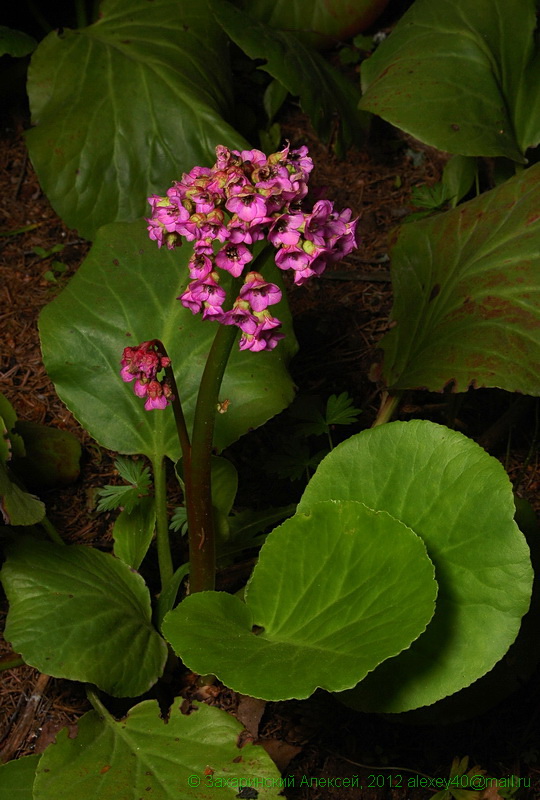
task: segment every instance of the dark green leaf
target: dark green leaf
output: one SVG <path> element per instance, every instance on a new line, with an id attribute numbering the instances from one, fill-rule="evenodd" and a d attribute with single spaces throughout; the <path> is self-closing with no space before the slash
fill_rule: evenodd
<path id="1" fill-rule="evenodd" d="M 35 496 L 21 489 L 15 481 L 14 477 L 7 467 L 3 460 L 0 460 L 0 520 L 5 524 L 16 526 L 29 526 L 41 521 L 45 515 L 45 505 Z"/>
<path id="2" fill-rule="evenodd" d="M 527 110 L 524 106 L 524 73 L 533 54 L 533 32 L 536 25 L 535 0 L 432 0 L 417 0 L 400 20 L 388 38 L 362 66 L 363 97 L 360 107 L 378 115 L 420 140 L 445 151 L 471 156 L 505 156 L 523 163 L 525 150 L 539 135 L 538 67 L 535 71 L 534 94 L 529 91 Z M 526 118 L 532 108 L 534 134 Z"/>
<path id="3" fill-rule="evenodd" d="M 21 31 L 12 29 L 5 26 L 0 26 L 0 56 L 7 54 L 16 57 L 22 57 L 27 55 L 33 51 L 37 46 L 36 40 L 31 36 Z"/>
<path id="4" fill-rule="evenodd" d="M 232 112 L 232 86 L 226 38 L 213 22 L 207 0 L 152 0 L 103 0 L 98 21 L 83 30 L 52 32 L 41 42 L 32 58 L 28 79 L 28 90 L 34 127 L 27 134 L 28 149 L 40 183 L 58 214 L 84 237 L 93 239 L 99 226 L 115 220 L 130 221 L 144 215 L 147 195 L 161 191 L 195 165 L 210 165 L 215 160 L 214 149 L 218 143 L 241 148 L 247 143 L 225 120 Z"/>
<path id="5" fill-rule="evenodd" d="M 147 691 L 162 673 L 167 656 L 165 643 L 151 624 L 151 609 L 149 592 L 141 577 L 121 561 L 106 553 L 84 546 L 62 546 L 26 537 L 19 537 L 7 547 L 7 558 L 1 572 L 2 582 L 10 604 L 5 634 L 6 638 L 27 663 L 48 675 L 92 683 L 114 696 L 137 696 Z"/>
<path id="6" fill-rule="evenodd" d="M 358 111 L 359 93 L 355 86 L 318 54 L 300 41 L 294 34 L 275 30 L 252 18 L 224 0 L 212 0 L 212 5 L 218 22 L 238 46 L 253 59 L 263 59 L 266 63 L 261 67 L 281 83 L 291 95 L 298 96 L 303 110 L 308 116 L 321 139 L 328 142 L 336 132 L 336 122 L 340 124 L 338 146 L 343 150 L 354 143 L 363 144 L 367 121 L 367 117 Z"/>
<path id="7" fill-rule="evenodd" d="M 387 4 L 388 0 L 356 0 L 352 3 L 348 0 L 241 0 L 240 4 L 255 18 L 281 30 L 294 31 L 296 36 L 309 45 L 322 48 L 331 46 L 350 38 L 359 32 L 368 29 L 382 12 Z"/>
<path id="8" fill-rule="evenodd" d="M 144 403 L 119 376 L 123 348 L 156 338 L 161 339 L 171 358 L 187 423 L 190 429 L 201 375 L 218 325 L 193 314 L 176 299 L 190 281 L 186 266 L 192 251 L 188 245 L 174 251 L 160 250 L 148 238 L 144 223 L 116 224 L 102 228 L 88 257 L 63 292 L 44 309 L 39 320 L 44 362 L 60 397 L 85 428 L 104 446 L 119 453 L 142 453 L 153 459 L 166 455 L 176 462 L 181 456 L 172 409 L 144 411 Z M 220 450 L 282 410 L 292 400 L 294 388 L 286 366 L 297 347 L 285 298 L 274 310 L 282 321 L 286 337 L 273 352 L 241 352 L 234 346 L 223 382 L 220 401 L 229 400 L 228 412 L 216 415 L 215 447 Z M 281 282 L 271 249 L 261 271 L 273 282 Z"/>
<path id="9" fill-rule="evenodd" d="M 393 327 L 380 343 L 385 355 L 383 371 L 387 384 L 394 389 L 422 387 L 440 392 L 446 385 L 461 393 L 471 386 L 488 386 L 535 395 L 540 395 L 540 251 L 538 245 L 540 226 L 540 165 L 535 165 L 498 187 L 450 211 L 402 227 L 392 252 L 392 271 L 394 292 Z"/>

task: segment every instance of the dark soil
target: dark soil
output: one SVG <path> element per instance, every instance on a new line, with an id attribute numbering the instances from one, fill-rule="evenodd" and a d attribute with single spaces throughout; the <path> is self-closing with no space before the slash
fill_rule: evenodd
<path id="1" fill-rule="evenodd" d="M 540 798 L 540 691 L 537 673 L 512 695 L 480 716 L 452 724 L 417 725 L 394 718 L 353 712 L 322 691 L 307 701 L 259 704 L 257 708 L 218 685 L 207 692 L 204 699 L 241 716 L 254 738 L 265 744 L 289 779 L 288 798 L 365 798 L 371 800 L 423 800 L 435 793 L 426 776 L 447 777 L 453 758 L 467 756 L 497 779 L 514 775 L 526 780 L 517 798 Z M 437 181 L 446 157 L 377 123 L 362 151 L 351 151 L 345 161 L 338 161 L 319 144 L 304 117 L 292 107 L 283 123 L 283 132 L 295 145 L 307 144 L 317 166 L 313 180 L 326 188 L 338 207 L 350 206 L 360 217 L 361 248 L 334 271 L 302 288 L 291 287 L 289 295 L 301 348 L 291 367 L 300 392 L 323 397 L 348 390 L 362 413 L 359 424 L 344 430 L 343 437 L 370 426 L 377 412 L 380 388 L 369 379 L 371 365 L 378 360 L 377 345 L 387 326 L 391 302 L 389 250 L 393 229 L 411 209 L 410 190 L 415 185 Z M 110 548 L 112 515 L 95 513 L 94 490 L 116 480 L 112 455 L 93 442 L 58 399 L 42 365 L 37 328 L 38 312 L 61 290 L 83 259 L 90 245 L 64 226 L 43 195 L 26 154 L 23 137 L 24 117 L 15 116 L 2 126 L 0 161 L 0 342 L 0 390 L 10 399 L 21 419 L 40 422 L 73 432 L 81 441 L 84 453 L 79 481 L 65 489 L 42 492 L 50 518 L 65 540 Z M 538 508 L 540 474 L 535 429 L 536 401 L 521 410 L 519 418 L 500 421 L 515 399 L 503 392 L 483 390 L 462 395 L 456 412 L 455 397 L 412 392 L 400 410 L 402 420 L 418 416 L 453 425 L 474 438 L 485 440 L 491 452 L 501 458 L 522 495 Z M 75 683 L 49 678 L 24 665 L 0 673 L 0 762 L 44 749 L 64 725 L 73 725 L 88 706 L 83 690 Z M 303 484 L 270 475 L 260 466 L 287 419 L 282 416 L 242 440 L 229 451 L 245 480 L 238 503 L 263 505 L 298 500 Z M 45 275 L 55 257 L 68 267 L 54 283 Z M 186 674 L 180 691 L 188 700 L 197 695 L 194 677 Z M 34 253 L 37 246 L 49 250 L 58 243 L 65 245 L 62 253 L 44 258 Z M 0 656 L 11 653 L 8 643 L 0 641 Z M 494 800 L 500 796 L 492 789 L 484 795 Z M 8 610 L 1 601 L 0 624 Z M 348 789 L 342 778 L 357 782 Z"/>

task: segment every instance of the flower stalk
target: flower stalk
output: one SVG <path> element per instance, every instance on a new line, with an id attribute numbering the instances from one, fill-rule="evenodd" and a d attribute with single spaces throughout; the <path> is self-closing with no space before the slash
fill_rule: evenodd
<path id="1" fill-rule="evenodd" d="M 190 439 L 169 357 L 162 343 L 156 339 L 123 351 L 121 376 L 126 381 L 134 381 L 135 395 L 146 398 L 145 410 L 162 409 L 171 404 L 182 450 L 186 508 L 188 525 L 191 593 L 213 589 L 215 581 L 215 544 L 211 478 L 211 459 L 220 388 L 231 350 L 240 330 L 239 349 L 255 352 L 274 349 L 282 338 L 281 323 L 268 308 L 280 302 L 282 294 L 278 286 L 265 280 L 256 267 L 266 256 L 266 248 L 254 259 L 252 245 L 265 240 L 276 250 L 275 263 L 280 270 L 292 270 L 297 286 L 322 273 L 328 264 L 339 261 L 356 247 L 356 223 L 349 208 L 337 213 L 331 201 L 319 199 L 310 211 L 303 208 L 313 163 L 305 146 L 295 150 L 288 145 L 282 151 L 267 156 L 259 150 L 235 151 L 219 145 L 216 149 L 216 162 L 212 168 L 195 167 L 167 191 L 166 197 L 150 196 L 151 214 L 147 221 L 150 238 L 172 250 L 186 240 L 192 244 L 193 252 L 188 265 L 190 281 L 179 299 L 189 311 L 219 324 L 200 382 Z M 162 461 L 155 465 L 158 555 L 163 586 L 174 575 L 166 521 L 164 469 Z M 234 278 L 228 293 L 222 284 L 223 272 Z"/>
<path id="2" fill-rule="evenodd" d="M 215 566 L 216 552 L 211 485 L 211 459 L 214 431 L 220 388 L 228 359 L 238 332 L 235 327 L 220 326 L 214 339 L 205 367 L 200 385 L 194 418 L 191 452 L 188 461 L 184 461 L 184 474 L 189 543 L 190 575 L 190 592 L 213 590 L 215 583 Z"/>

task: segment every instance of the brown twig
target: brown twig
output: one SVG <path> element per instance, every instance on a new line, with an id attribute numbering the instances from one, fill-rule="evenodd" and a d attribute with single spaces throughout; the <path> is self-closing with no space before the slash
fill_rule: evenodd
<path id="1" fill-rule="evenodd" d="M 50 680 L 50 676 L 40 674 L 37 680 L 33 691 L 20 715 L 18 720 L 13 726 L 9 732 L 9 737 L 5 745 L 0 751 L 0 763 L 4 763 L 15 757 L 19 749 L 24 745 L 34 720 L 39 705 Z"/>

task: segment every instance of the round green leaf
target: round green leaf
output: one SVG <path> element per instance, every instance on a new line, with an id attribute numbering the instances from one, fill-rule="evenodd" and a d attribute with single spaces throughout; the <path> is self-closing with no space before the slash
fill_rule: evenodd
<path id="1" fill-rule="evenodd" d="M 1 579 L 10 604 L 5 633 L 5 637 L 22 656 L 25 662 L 52 676 L 93 683 L 114 696 L 138 696 L 148 690 L 162 673 L 168 651 L 163 640 L 152 626 L 150 596 L 142 578 L 121 561 L 108 554 L 83 546 L 63 546 L 22 536 L 8 545 L 8 556 L 1 572 Z"/>
<path id="2" fill-rule="evenodd" d="M 437 589 L 432 566 L 421 540 L 410 529 L 384 512 L 376 512 L 357 502 L 315 504 L 308 513 L 294 516 L 273 531 L 264 544 L 245 595 L 245 604 L 236 596 L 213 591 L 191 595 L 165 617 L 161 630 L 189 668 L 202 674 L 212 673 L 236 691 L 270 700 L 308 697 L 319 687 L 339 691 L 353 686 L 378 664 L 408 647 L 424 630 L 432 616 Z M 253 625 L 264 628 L 257 633 L 252 630 Z"/>
<path id="3" fill-rule="evenodd" d="M 280 774 L 263 747 L 247 744 L 239 749 L 237 739 L 244 728 L 238 721 L 220 709 L 199 704 L 188 717 L 180 712 L 180 701 L 176 700 L 166 721 L 161 718 L 157 701 L 145 701 L 131 709 L 126 718 L 116 721 L 103 709 L 101 715 L 92 710 L 79 720 L 77 738 L 69 738 L 66 728 L 57 736 L 56 744 L 46 750 L 38 767 L 35 786 L 36 796 L 41 800 L 56 800 L 69 797 L 91 800 L 138 800 L 148 797 L 163 800 L 223 800 L 238 797 L 242 787 L 256 786 L 258 799 L 267 800 L 280 796 Z"/>
<path id="4" fill-rule="evenodd" d="M 383 371 L 388 385 L 394 389 L 424 387 L 437 392 L 450 384 L 457 393 L 470 387 L 488 386 L 535 395 L 540 395 L 540 213 L 540 165 L 535 165 L 500 186 L 451 211 L 403 226 L 392 252 L 392 268 L 395 299 L 392 314 L 394 326 L 381 342 L 385 355 Z"/>
<path id="5" fill-rule="evenodd" d="M 62 293 L 44 309 L 40 317 L 40 330 L 44 363 L 60 397 L 77 419 L 103 446 L 120 453 L 143 453 L 153 460 L 166 455 L 176 461 L 181 455 L 171 408 L 146 412 L 143 401 L 133 393 L 133 384 L 124 383 L 119 374 L 123 348 L 156 338 L 161 339 L 171 358 L 186 419 L 190 429 L 201 376 L 218 324 L 194 315 L 177 300 L 189 281 L 187 265 L 192 250 L 188 245 L 173 251 L 158 248 L 148 238 L 144 222 L 132 223 L 116 223 L 101 229 L 87 259 Z M 220 400 L 229 402 L 226 413 L 216 413 L 215 445 L 220 451 L 250 429 L 261 425 L 291 402 L 295 389 L 285 366 L 296 348 L 287 305 L 284 299 L 276 308 L 275 314 L 283 321 L 286 337 L 272 352 L 242 352 L 234 345 L 222 386 Z M 275 282 L 280 281 L 271 253 L 262 271 Z"/>
<path id="6" fill-rule="evenodd" d="M 242 148 L 246 142 L 225 120 L 233 104 L 226 37 L 213 20 L 207 0 L 194 3 L 184 0 L 104 0 L 97 22 L 81 30 L 53 31 L 41 42 L 32 58 L 28 79 L 28 90 L 34 128 L 28 132 L 28 149 L 40 183 L 58 214 L 85 237 L 92 239 L 102 223 L 133 220 L 144 214 L 146 196 L 161 191 L 197 164 L 210 165 L 215 159 L 214 148 L 219 144 Z"/>
<path id="7" fill-rule="evenodd" d="M 505 156 L 520 162 L 525 161 L 514 125 L 514 107 L 518 102 L 523 71 L 531 54 L 535 21 L 535 0 L 416 0 L 388 38 L 362 66 L 363 96 L 360 107 L 378 115 L 424 142 L 445 151 L 472 156 Z"/>
<path id="8" fill-rule="evenodd" d="M 322 461 L 299 503 L 299 511 L 307 512 L 323 499 L 356 500 L 393 515 L 422 537 L 435 567 L 439 590 L 435 615 L 425 634 L 406 652 L 382 665 L 343 699 L 362 710 L 399 712 L 430 704 L 468 685 L 489 671 L 508 649 L 518 634 L 521 618 L 528 609 L 531 594 L 532 574 L 528 547 L 513 518 L 514 506 L 511 484 L 501 464 L 466 436 L 433 423 L 418 421 L 389 423 L 360 433 L 338 446 Z"/>

